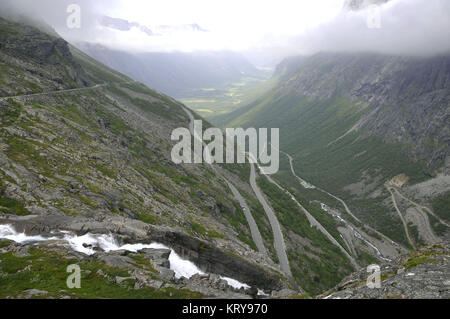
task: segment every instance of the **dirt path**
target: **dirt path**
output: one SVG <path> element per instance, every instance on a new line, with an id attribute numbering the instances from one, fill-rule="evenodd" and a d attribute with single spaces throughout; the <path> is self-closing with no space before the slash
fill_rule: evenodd
<path id="1" fill-rule="evenodd" d="M 5 100 L 11 98 L 30 97 L 34 97 L 39 96 L 56 94 L 60 93 L 75 92 L 87 90 L 90 90 L 106 86 L 108 84 L 96 84 L 95 86 L 89 87 L 78 88 L 74 89 L 60 90 L 39 93 L 29 94 L 19 95 L 4 97 L 0 97 L 0 101 Z"/>

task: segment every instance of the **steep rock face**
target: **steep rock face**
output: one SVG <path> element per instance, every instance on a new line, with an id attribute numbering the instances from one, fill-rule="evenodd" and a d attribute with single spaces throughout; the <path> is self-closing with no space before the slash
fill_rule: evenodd
<path id="1" fill-rule="evenodd" d="M 341 96 L 356 102 L 363 102 L 366 107 L 371 107 L 371 111 L 359 122 L 356 128 L 367 132 L 367 134 L 381 137 L 385 142 L 399 142 L 408 146 L 415 160 L 426 161 L 429 166 L 436 168 L 443 165 L 448 155 L 450 140 L 450 129 L 447 124 L 450 118 L 450 56 L 439 56 L 427 58 L 389 56 L 373 54 L 341 54 L 321 53 L 307 59 L 299 59 L 285 62 L 285 67 L 278 72 L 283 78 L 280 90 L 285 94 L 293 92 L 299 95 L 322 100 L 337 96 Z"/>
<path id="2" fill-rule="evenodd" d="M 44 33 L 33 27 L 16 23 L 0 18 L 0 65 L 2 72 L 0 79 L 1 82 L 0 95 L 5 96 L 35 93 L 60 89 L 76 88 L 82 86 L 88 86 L 91 84 L 86 73 L 74 59 L 66 41 Z M 26 69 L 29 73 L 25 76 L 20 76 L 16 73 L 21 69 Z"/>

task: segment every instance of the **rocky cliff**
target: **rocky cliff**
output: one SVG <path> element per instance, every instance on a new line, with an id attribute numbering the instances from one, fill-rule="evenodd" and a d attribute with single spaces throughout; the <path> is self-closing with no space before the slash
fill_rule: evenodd
<path id="1" fill-rule="evenodd" d="M 69 49 L 67 42 L 62 39 L 43 32 L 36 28 L 22 24 L 13 23 L 0 17 L 0 58 L 1 64 L 0 85 L 0 96 L 7 96 L 36 93 L 53 90 L 75 88 L 84 86 L 88 86 L 92 83 L 85 72 L 81 67 L 74 59 Z"/>

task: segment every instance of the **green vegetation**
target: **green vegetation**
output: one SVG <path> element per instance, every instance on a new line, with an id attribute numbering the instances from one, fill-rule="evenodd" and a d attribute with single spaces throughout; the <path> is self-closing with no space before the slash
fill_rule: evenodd
<path id="1" fill-rule="evenodd" d="M 32 93 L 40 93 L 44 91 L 42 89 L 38 84 L 31 82 L 28 81 L 26 82 L 29 88 L 31 89 Z"/>
<path id="2" fill-rule="evenodd" d="M 422 164 L 412 162 L 406 152 L 408 147 L 397 143 L 385 143 L 381 139 L 369 136 L 368 132 L 356 131 L 351 130 L 360 119 L 374 109 L 370 107 L 362 108 L 358 101 L 351 101 L 339 96 L 339 92 L 327 99 L 315 99 L 294 94 L 285 94 L 275 89 L 268 91 L 253 102 L 231 114 L 225 127 L 281 127 L 280 134 L 281 149 L 294 156 L 294 169 L 298 175 L 316 185 L 344 199 L 352 211 L 366 224 L 370 225 L 401 244 L 407 245 L 407 239 L 401 230 L 401 226 L 388 208 L 381 203 L 390 195 L 385 191 L 375 197 L 371 196 L 375 189 L 381 189 L 386 181 L 399 174 L 406 174 L 412 184 L 426 180 L 428 169 Z M 292 175 L 287 157 L 281 154 L 281 169 L 276 177 L 284 183 L 293 194 L 301 194 L 304 199 L 320 201 L 343 211 L 342 205 L 327 195 L 316 190 L 304 189 Z M 355 186 L 359 194 L 351 193 L 349 188 L 344 187 L 358 183 L 367 185 L 367 192 L 360 186 Z M 322 218 L 320 213 L 313 215 L 324 223 L 330 233 L 335 226 Z M 350 216 L 344 216 L 348 221 L 357 224 Z M 441 203 L 441 207 L 449 207 L 449 204 Z M 323 72 L 320 66 L 316 66 Z M 302 204 L 307 205 L 305 200 Z"/>
<path id="3" fill-rule="evenodd" d="M 24 206 L 23 202 L 20 202 L 16 200 L 8 198 L 4 198 L 0 197 L 0 212 L 8 214 L 12 214 L 22 216 L 30 215 L 31 214 Z"/>
<path id="4" fill-rule="evenodd" d="M 194 221 L 191 221 L 191 225 L 195 232 L 203 236 L 205 236 L 211 238 L 225 238 L 225 235 L 219 233 L 211 230 L 209 230 L 202 225 Z"/>
<path id="5" fill-rule="evenodd" d="M 135 266 L 137 266 L 137 267 L 151 272 L 155 274 L 157 274 L 160 272 L 156 270 L 151 262 L 142 254 L 133 254 L 129 256 L 129 257 L 135 261 Z"/>
<path id="6" fill-rule="evenodd" d="M 364 261 L 364 262 L 366 265 L 377 264 L 379 262 L 378 259 L 369 254 L 364 251 L 360 250 L 359 253 L 359 258 Z"/>
<path id="7" fill-rule="evenodd" d="M 433 212 L 441 218 L 445 220 L 450 221 L 450 192 L 447 192 L 433 199 L 432 202 Z"/>
<path id="8" fill-rule="evenodd" d="M 154 225 L 158 224 L 158 218 L 155 217 L 151 215 L 147 214 L 144 213 L 139 216 L 139 220 L 148 224 Z"/>
<path id="9" fill-rule="evenodd" d="M 115 134 L 119 135 L 127 131 L 131 130 L 131 128 L 127 125 L 126 125 L 124 121 L 116 116 L 115 116 L 103 109 L 99 108 L 98 107 L 95 111 L 97 116 L 101 118 L 105 123 L 106 126 L 111 129 L 111 131 Z"/>
<path id="10" fill-rule="evenodd" d="M 240 240 L 250 246 L 253 250 L 257 250 L 256 244 L 253 242 L 248 224 L 244 214 L 241 208 L 237 202 L 233 201 L 232 203 L 233 207 L 229 207 L 226 203 L 226 200 L 223 198 L 216 198 L 216 201 L 220 210 L 220 213 L 233 228 L 237 232 L 239 240 Z"/>
<path id="11" fill-rule="evenodd" d="M 10 246 L 12 242 L 8 240 L 4 240 L 0 239 L 0 249 L 3 248 Z"/>
<path id="12" fill-rule="evenodd" d="M 196 89 L 184 94 L 180 101 L 206 118 L 210 122 L 220 126 L 228 114 L 251 102 L 254 99 L 259 96 L 271 86 L 273 82 L 272 80 L 263 81 L 263 79 L 259 78 L 245 77 L 238 83 L 232 83 L 224 87 Z"/>
<path id="13" fill-rule="evenodd" d="M 445 236 L 448 230 L 448 227 L 440 222 L 437 218 L 432 215 L 428 215 L 428 218 L 431 226 L 436 235 L 441 236 Z M 424 212 L 425 214 L 427 213 L 425 212 Z"/>
<path id="14" fill-rule="evenodd" d="M 441 255 L 442 253 L 443 252 L 435 251 L 431 250 L 424 253 L 419 251 L 412 251 L 409 258 L 405 261 L 404 266 L 407 269 L 409 269 L 417 266 L 423 264 L 437 263 L 439 262 L 435 259 L 431 258 L 431 256 L 436 255 Z"/>
<path id="15" fill-rule="evenodd" d="M 410 222 L 408 225 L 407 224 L 409 234 L 411 235 L 416 246 L 419 245 L 419 246 L 423 246 L 426 244 L 421 237 L 417 226 Z"/>
<path id="16" fill-rule="evenodd" d="M 182 110 L 179 104 L 172 100 L 154 91 L 147 89 L 147 90 L 138 84 L 133 84 L 125 83 L 127 84 L 115 85 L 109 85 L 108 90 L 146 112 L 150 112 L 166 119 L 175 119 L 179 116 L 187 117 L 186 115 Z M 145 94 L 149 96 L 145 99 L 143 98 L 131 96 L 132 93 L 128 93 L 120 87 L 124 87 L 139 94 Z"/>
<path id="17" fill-rule="evenodd" d="M 99 261 L 80 261 L 66 256 L 67 252 L 63 251 L 47 251 L 42 249 L 30 248 L 28 257 L 18 257 L 11 253 L 0 253 L 1 264 L 0 269 L 0 298 L 25 296 L 25 290 L 36 289 L 49 292 L 48 294 L 40 296 L 34 298 L 60 298 L 64 296 L 86 299 L 98 298 L 129 299 L 178 299 L 186 298 L 191 299 L 202 298 L 201 294 L 184 289 L 165 288 L 161 289 L 145 288 L 134 290 L 134 279 L 127 280 L 119 285 L 115 283 L 115 276 L 130 277 L 127 270 L 110 267 Z M 74 264 L 78 264 L 82 270 L 81 289 L 68 289 L 66 283 L 68 275 L 66 271 L 68 266 Z M 137 265 L 144 266 L 149 271 L 154 273 L 157 271 L 141 257 L 134 256 Z"/>
<path id="18" fill-rule="evenodd" d="M 348 200 L 346 201 L 353 213 L 354 212 L 361 216 L 364 224 L 370 225 L 396 242 L 408 247 L 410 246 L 400 220 L 395 212 L 382 204 L 382 198 L 372 198 L 374 199 Z"/>
<path id="19" fill-rule="evenodd" d="M 11 98 L 8 98 L 7 101 L 9 105 L 8 107 L 4 108 L 0 108 L 0 127 L 2 126 L 6 126 L 11 125 L 17 121 L 22 111 L 22 105 Z"/>

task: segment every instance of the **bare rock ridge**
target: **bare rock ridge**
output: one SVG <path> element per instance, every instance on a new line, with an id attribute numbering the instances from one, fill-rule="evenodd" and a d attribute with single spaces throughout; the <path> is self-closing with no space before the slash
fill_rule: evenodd
<path id="1" fill-rule="evenodd" d="M 87 218 L 74 218 L 63 216 L 44 216 L 40 217 L 0 219 L 0 224 L 6 224 L 13 225 L 18 232 L 22 232 L 30 236 L 42 236 L 53 237 L 60 231 L 69 231 L 81 236 L 88 233 L 97 234 L 113 234 L 120 245 L 139 243 L 149 244 L 153 242 L 161 243 L 170 247 L 183 258 L 191 261 L 206 273 L 218 274 L 241 281 L 249 285 L 270 291 L 276 291 L 288 287 L 280 279 L 278 275 L 230 252 L 226 252 L 203 240 L 178 232 L 167 227 L 157 227 L 134 220 L 112 216 L 97 216 L 93 219 Z"/>
<path id="2" fill-rule="evenodd" d="M 39 93 L 43 91 L 48 91 L 81 87 L 86 86 L 90 86 L 92 83 L 83 69 L 74 59 L 66 41 L 42 32 L 38 29 L 32 26 L 22 25 L 18 28 L 16 23 L 13 23 L 0 17 L 0 48 L 1 52 L 0 59 L 4 64 L 1 77 L 3 82 L 13 81 L 17 76 L 17 68 L 27 70 L 27 76 L 20 81 L 13 83 L 8 83 L 9 90 L 5 92 L 5 87 L 2 85 L 0 89 L 0 96 L 6 96 L 35 93 Z M 24 59 L 29 61 L 32 63 L 24 63 Z"/>

